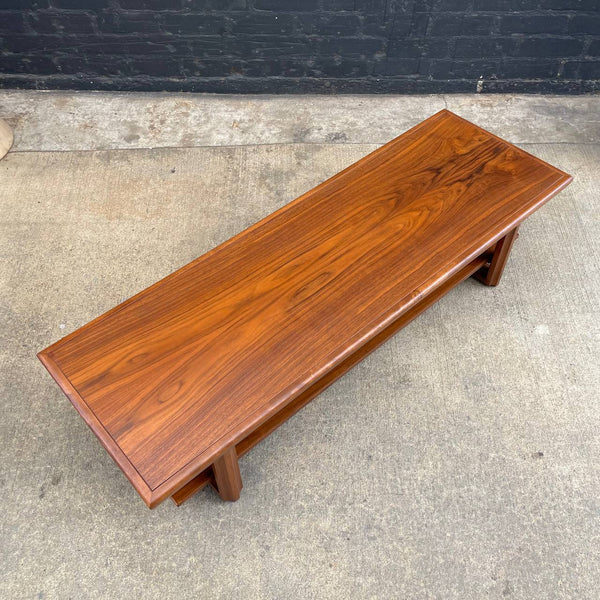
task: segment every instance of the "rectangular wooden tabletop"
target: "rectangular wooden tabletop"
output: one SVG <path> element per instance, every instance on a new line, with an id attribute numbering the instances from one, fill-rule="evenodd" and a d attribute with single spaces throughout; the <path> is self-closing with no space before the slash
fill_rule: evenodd
<path id="1" fill-rule="evenodd" d="M 155 506 L 212 463 L 225 449 L 241 439 L 479 254 L 565 186 L 571 176 L 445 110 L 438 113 L 248 229 L 41 352 L 39 357 L 149 506 Z"/>

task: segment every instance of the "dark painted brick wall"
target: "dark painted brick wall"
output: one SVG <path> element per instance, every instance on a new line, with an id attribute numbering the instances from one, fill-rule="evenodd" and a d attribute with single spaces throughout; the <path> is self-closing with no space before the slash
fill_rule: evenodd
<path id="1" fill-rule="evenodd" d="M 0 0 L 0 87 L 136 90 L 173 90 L 217 92 L 421 92 L 498 91 L 578 93 L 600 89 L 600 0 L 78 0 Z"/>

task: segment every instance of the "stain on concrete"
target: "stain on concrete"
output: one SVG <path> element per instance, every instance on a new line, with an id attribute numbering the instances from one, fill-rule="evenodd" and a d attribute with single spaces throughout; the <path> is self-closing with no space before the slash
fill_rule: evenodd
<path id="1" fill-rule="evenodd" d="M 126 135 L 123 138 L 126 142 L 131 143 L 137 142 L 140 138 L 140 135 L 131 133 Z"/>
<path id="2" fill-rule="evenodd" d="M 505 597 L 511 596 L 513 594 L 514 590 L 513 584 L 508 580 L 506 580 L 502 591 L 502 596 Z"/>

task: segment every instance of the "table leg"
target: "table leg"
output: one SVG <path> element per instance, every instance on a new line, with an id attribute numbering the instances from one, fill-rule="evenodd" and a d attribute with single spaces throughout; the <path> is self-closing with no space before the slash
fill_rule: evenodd
<path id="1" fill-rule="evenodd" d="M 212 466 L 217 490 L 222 500 L 231 501 L 239 500 L 242 483 L 237 454 L 234 445 L 228 451 L 216 460 Z"/>
<path id="2" fill-rule="evenodd" d="M 496 243 L 489 267 L 484 268 L 475 274 L 476 278 L 488 286 L 496 286 L 500 280 L 514 241 L 518 236 L 518 228 L 514 228 Z"/>

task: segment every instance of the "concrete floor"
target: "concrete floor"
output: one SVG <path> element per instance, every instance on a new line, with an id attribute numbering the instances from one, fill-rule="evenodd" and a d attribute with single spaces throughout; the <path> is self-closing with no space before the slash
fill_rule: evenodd
<path id="1" fill-rule="evenodd" d="M 15 127 L 15 148 L 0 164 L 0 306 L 2 313 L 0 424 L 0 598 L 269 598 L 433 598 L 598 599 L 600 575 L 600 252 L 600 98 L 517 96 L 329 97 L 239 97 L 145 94 L 65 93 L 0 91 L 0 115 Z M 245 486 L 240 501 L 227 505 L 206 489 L 178 509 L 170 501 L 150 512 L 36 359 L 34 353 L 253 222 L 445 105 L 574 175 L 575 182 L 525 223 L 501 285 L 491 290 L 469 279 L 324 393 L 240 461 Z"/>

